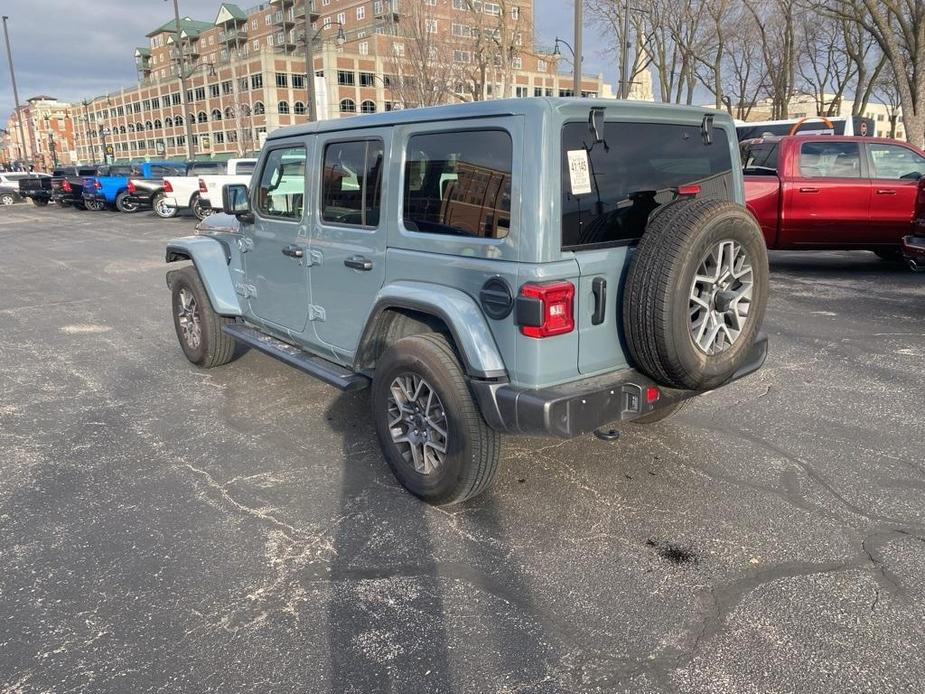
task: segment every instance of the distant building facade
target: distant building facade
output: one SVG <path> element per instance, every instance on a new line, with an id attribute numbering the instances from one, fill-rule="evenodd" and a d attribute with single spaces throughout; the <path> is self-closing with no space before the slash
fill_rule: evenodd
<path id="1" fill-rule="evenodd" d="M 415 107 L 413 50 L 425 41 L 440 53 L 441 68 L 461 75 L 453 94 L 445 94 L 444 102 L 484 98 L 572 95 L 572 75 L 558 73 L 558 56 L 533 47 L 533 0 L 489 2 L 480 0 L 275 0 L 244 9 L 232 3 L 220 3 L 214 22 L 181 18 L 179 36 L 173 19 L 149 32 L 147 45 L 134 50 L 139 83 L 72 106 L 77 156 L 82 161 L 99 161 L 106 154 L 117 160 L 148 158 L 185 158 L 190 143 L 196 157 L 228 157 L 258 151 L 268 131 L 309 120 L 305 53 L 306 13 L 311 27 L 318 118 L 323 119 Z M 475 44 L 486 37 L 496 39 L 503 31 L 509 40 L 510 66 L 504 66 L 499 59 L 476 66 Z M 582 95 L 611 96 L 600 76 L 582 75 Z M 186 78 L 186 93 L 180 94 L 180 69 Z M 465 75 L 476 75 L 477 86 Z M 187 124 L 193 141 L 187 144 Z"/>
<path id="2" fill-rule="evenodd" d="M 29 98 L 19 109 L 22 119 L 22 137 L 20 132 L 19 119 L 15 110 L 11 113 L 6 122 L 3 140 L 3 160 L 6 165 L 16 162 L 29 164 L 40 170 L 51 170 L 56 163 L 63 165 L 75 163 L 77 156 L 74 126 L 71 110 L 71 104 L 58 101 L 55 97 L 41 95 Z"/>

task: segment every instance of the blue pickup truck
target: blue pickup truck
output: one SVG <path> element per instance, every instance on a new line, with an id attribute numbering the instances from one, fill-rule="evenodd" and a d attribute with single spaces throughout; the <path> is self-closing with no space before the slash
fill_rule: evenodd
<path id="1" fill-rule="evenodd" d="M 172 172 L 176 166 L 176 162 L 145 162 L 132 165 L 112 165 L 101 168 L 98 175 L 84 179 L 83 197 L 86 208 L 92 210 L 116 209 L 128 213 L 135 212 L 141 207 L 132 197 L 128 189 L 129 176 L 138 176 L 145 178 L 161 176 L 164 169 L 169 168 Z"/>

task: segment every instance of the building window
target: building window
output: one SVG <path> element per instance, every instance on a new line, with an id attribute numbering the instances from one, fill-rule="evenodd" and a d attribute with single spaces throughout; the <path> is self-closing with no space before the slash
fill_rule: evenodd
<path id="1" fill-rule="evenodd" d="M 151 122 L 150 120 L 145 122 L 145 129 L 147 130 L 151 130 L 153 126 L 152 125 L 152 120 Z"/>
<path id="2" fill-rule="evenodd" d="M 346 24 L 346 13 L 344 12 L 339 12 L 336 16 L 336 21 L 342 25 Z"/>
<path id="3" fill-rule="evenodd" d="M 340 101 L 340 112 L 349 113 L 356 113 L 356 107 L 355 102 L 351 99 L 347 98 Z"/>
<path id="4" fill-rule="evenodd" d="M 160 119 L 156 119 L 153 121 L 153 125 L 154 129 L 161 129 L 162 127 L 162 123 Z"/>
<path id="5" fill-rule="evenodd" d="M 178 105 L 181 103 L 180 92 L 176 92 L 171 94 L 171 104 L 174 105 Z"/>
<path id="6" fill-rule="evenodd" d="M 175 126 L 180 126 L 184 125 L 184 119 L 182 115 L 176 115 L 174 118 L 174 122 Z"/>
<path id="7" fill-rule="evenodd" d="M 222 120 L 222 113 L 220 109 L 213 109 L 211 112 L 211 118 L 213 121 Z"/>
<path id="8" fill-rule="evenodd" d="M 252 47 L 254 51 L 258 51 L 260 46 L 259 41 L 258 39 L 254 39 L 252 43 Z"/>
<path id="9" fill-rule="evenodd" d="M 516 70 L 521 70 L 523 66 L 522 61 L 522 56 L 515 56 L 512 60 L 512 68 Z"/>
<path id="10" fill-rule="evenodd" d="M 351 86 L 355 84 L 355 73 L 351 71 L 338 70 L 337 73 L 338 84 L 340 85 Z"/>
<path id="11" fill-rule="evenodd" d="M 375 102 L 368 100 L 364 100 L 361 104 L 361 112 L 367 114 L 374 113 L 377 111 Z"/>
<path id="12" fill-rule="evenodd" d="M 288 102 L 284 100 L 278 103 L 278 110 L 277 108 L 279 114 L 289 114 L 290 111 Z"/>
<path id="13" fill-rule="evenodd" d="M 199 123 L 203 123 L 207 122 L 208 118 L 207 113 L 204 111 L 200 111 L 197 115 L 197 122 Z"/>
<path id="14" fill-rule="evenodd" d="M 454 62 L 459 63 L 470 63 L 471 55 L 469 51 L 454 50 Z"/>
<path id="15" fill-rule="evenodd" d="M 543 89 L 539 87 L 535 87 L 534 90 L 534 97 L 542 97 L 543 95 Z"/>
<path id="16" fill-rule="evenodd" d="M 266 26 L 270 26 L 272 22 L 272 15 L 273 14 L 269 13 L 265 16 L 265 24 Z"/>
<path id="17" fill-rule="evenodd" d="M 288 77 L 287 73 L 283 73 L 277 72 L 275 75 L 275 82 L 277 87 L 284 88 L 288 86 Z"/>
<path id="18" fill-rule="evenodd" d="M 263 103 L 258 101 L 254 104 L 253 109 L 253 113 L 256 115 L 261 115 L 265 114 L 265 108 Z"/>
<path id="19" fill-rule="evenodd" d="M 400 43 L 396 43 L 392 45 L 392 52 L 394 56 L 400 57 L 404 57 L 405 54 L 404 45 Z"/>
<path id="20" fill-rule="evenodd" d="M 374 86 L 375 80 L 375 74 L 368 72 L 360 72 L 359 74 L 361 87 L 370 87 Z"/>
<path id="21" fill-rule="evenodd" d="M 173 121 L 172 117 L 168 116 L 164 119 L 164 123 L 165 127 L 169 127 L 167 128 L 173 127 Z"/>
<path id="22" fill-rule="evenodd" d="M 467 0 L 453 0 L 452 7 L 453 5 L 453 9 L 461 11 L 468 11 L 468 7 Z"/>
<path id="23" fill-rule="evenodd" d="M 527 97 L 529 93 L 528 87 L 516 86 L 515 91 L 516 97 L 523 98 Z"/>
<path id="24" fill-rule="evenodd" d="M 218 131 L 214 133 L 214 139 L 216 144 L 223 144 L 225 140 L 224 132 Z"/>
<path id="25" fill-rule="evenodd" d="M 301 89 L 305 87 L 305 75 L 301 74 L 292 74 L 291 79 L 292 84 L 292 88 L 297 89 Z"/>
<path id="26" fill-rule="evenodd" d="M 220 85 L 216 84 L 211 84 L 213 85 L 209 85 L 209 89 L 210 97 L 220 97 Z"/>
<path id="27" fill-rule="evenodd" d="M 258 73 L 251 75 L 250 79 L 251 89 L 258 89 L 263 87 L 263 79 L 262 73 Z"/>
<path id="28" fill-rule="evenodd" d="M 306 111 L 306 108 L 304 103 L 300 101 L 296 101 L 293 106 L 293 113 L 297 115 L 304 115 Z"/>
<path id="29" fill-rule="evenodd" d="M 227 106 L 224 110 L 224 115 L 225 119 L 233 119 L 235 116 L 235 111 L 233 106 Z"/>
<path id="30" fill-rule="evenodd" d="M 383 7 L 383 0 L 375 0 L 373 4 L 373 11 L 375 16 L 380 16 L 384 14 Z"/>
<path id="31" fill-rule="evenodd" d="M 359 54 L 364 56 L 368 55 L 369 51 L 369 47 L 368 42 L 364 41 L 358 44 L 358 50 Z"/>
<path id="32" fill-rule="evenodd" d="M 537 63 L 537 71 L 540 72 L 546 72 L 547 68 L 546 62 L 543 60 L 538 60 Z"/>
<path id="33" fill-rule="evenodd" d="M 361 20 L 365 19 L 365 6 L 360 6 L 356 8 L 356 18 L 357 20 Z"/>
<path id="34" fill-rule="evenodd" d="M 205 87 L 196 87 L 195 90 L 195 100 L 200 101 L 205 99 Z"/>
<path id="35" fill-rule="evenodd" d="M 517 6 L 512 6 L 511 9 L 511 18 L 515 21 L 519 19 L 520 13 L 520 8 Z"/>
<path id="36" fill-rule="evenodd" d="M 429 33 L 437 33 L 438 29 L 438 24 L 436 19 L 432 19 L 428 18 L 426 21 L 426 31 Z"/>

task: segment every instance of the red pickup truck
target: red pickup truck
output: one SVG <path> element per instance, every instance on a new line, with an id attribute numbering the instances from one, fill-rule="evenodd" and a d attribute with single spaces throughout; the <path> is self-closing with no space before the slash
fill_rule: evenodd
<path id="1" fill-rule="evenodd" d="M 902 238 L 910 233 L 915 211 L 919 180 L 925 172 L 925 154 L 913 146 L 893 140 L 861 137 L 797 135 L 746 140 L 740 143 L 744 172 L 746 205 L 761 225 L 768 249 L 810 249 L 871 250 L 886 259 L 900 259 Z"/>

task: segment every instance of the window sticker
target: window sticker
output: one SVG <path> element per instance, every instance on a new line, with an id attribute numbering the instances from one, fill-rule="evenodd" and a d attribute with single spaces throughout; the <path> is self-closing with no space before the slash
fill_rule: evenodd
<path id="1" fill-rule="evenodd" d="M 590 176 L 588 155 L 585 149 L 567 151 L 571 193 L 574 195 L 588 194 L 592 192 Z"/>

